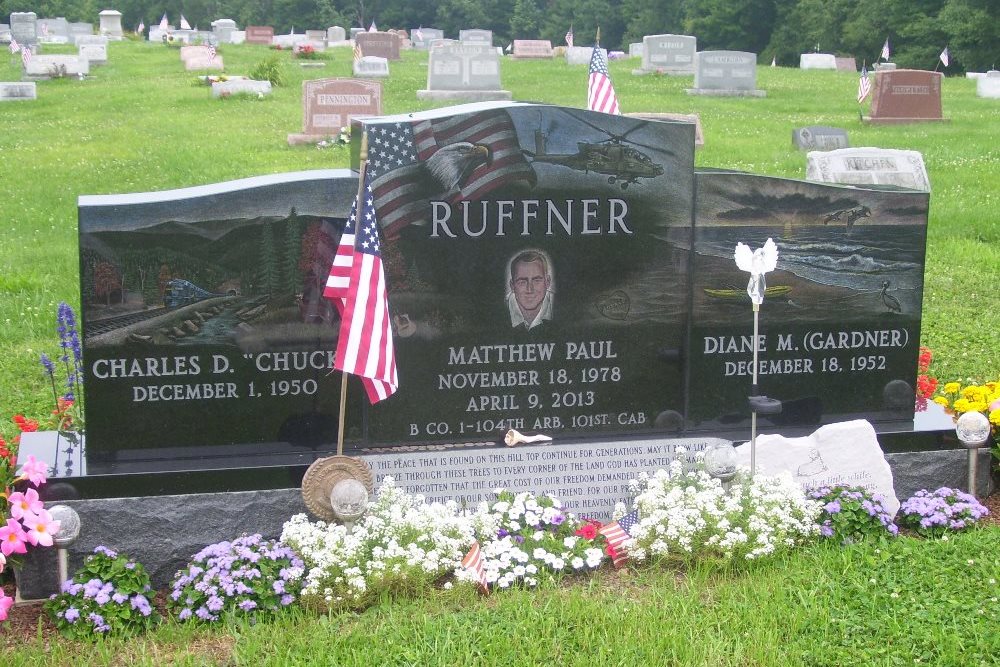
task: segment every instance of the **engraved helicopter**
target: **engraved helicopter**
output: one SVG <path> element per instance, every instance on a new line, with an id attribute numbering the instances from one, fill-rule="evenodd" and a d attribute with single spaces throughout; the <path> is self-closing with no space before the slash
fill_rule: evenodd
<path id="1" fill-rule="evenodd" d="M 672 154 L 661 147 L 650 146 L 633 141 L 626 142 L 626 137 L 637 129 L 645 127 L 645 123 L 639 123 L 620 135 L 609 131 L 573 114 L 569 114 L 575 119 L 596 130 L 608 135 L 608 139 L 597 142 L 577 141 L 578 153 L 550 154 L 545 151 L 545 135 L 540 129 L 535 131 L 535 152 L 521 149 L 523 153 L 533 161 L 564 166 L 579 171 L 607 174 L 609 184 L 619 183 L 622 190 L 627 189 L 629 185 L 638 183 L 640 178 L 652 178 L 662 175 L 664 171 L 661 165 L 653 162 L 649 155 L 625 143 Z"/>

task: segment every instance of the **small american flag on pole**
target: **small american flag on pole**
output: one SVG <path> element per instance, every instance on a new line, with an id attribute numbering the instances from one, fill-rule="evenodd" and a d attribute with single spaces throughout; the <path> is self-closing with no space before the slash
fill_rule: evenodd
<path id="1" fill-rule="evenodd" d="M 12 37 L 9 45 L 9 49 L 11 54 L 17 54 L 20 50 L 20 46 L 18 42 Z"/>
<path id="2" fill-rule="evenodd" d="M 570 28 L 567 32 L 565 36 L 565 42 L 568 47 L 573 47 L 574 43 L 574 36 L 572 24 Z"/>
<path id="3" fill-rule="evenodd" d="M 145 30 L 145 25 L 143 21 L 141 20 L 137 27 L 136 32 L 136 33 L 141 35 Z"/>
<path id="4" fill-rule="evenodd" d="M 181 13 L 179 24 L 181 30 L 191 30 L 191 26 L 184 16 Z"/>
<path id="5" fill-rule="evenodd" d="M 866 64 L 863 65 L 860 76 L 857 95 L 857 100 L 859 104 L 863 102 L 866 97 L 870 94 L 872 86 Z"/>
<path id="6" fill-rule="evenodd" d="M 949 50 L 946 46 L 939 56 L 939 58 L 944 67 L 948 67 L 950 60 Z"/>
<path id="7" fill-rule="evenodd" d="M 169 24 L 168 19 L 166 13 L 164 13 L 159 24 L 159 28 L 161 31 L 165 31 L 169 29 Z"/>
<path id="8" fill-rule="evenodd" d="M 471 574 L 474 580 L 484 593 L 488 592 L 488 584 L 485 574 L 482 559 L 482 553 L 478 541 L 475 541 L 470 550 L 465 556 L 462 561 L 462 567 Z"/>
<path id="9" fill-rule="evenodd" d="M 362 49 L 360 44 L 356 40 L 353 51 L 353 57 L 354 63 L 358 63 L 361 59 L 363 54 L 362 53 Z"/>
<path id="10" fill-rule="evenodd" d="M 598 532 L 605 537 L 608 545 L 608 550 L 615 568 L 620 568 L 628 559 L 628 555 L 622 545 L 631 537 L 630 531 L 639 521 L 638 509 L 617 520 L 601 527 Z"/>
<path id="11" fill-rule="evenodd" d="M 29 46 L 21 46 L 21 51 L 22 63 L 26 69 L 32 57 L 32 52 Z"/>
<path id="12" fill-rule="evenodd" d="M 324 294 L 336 304 L 342 315 L 334 368 L 359 376 L 372 404 L 380 401 L 395 393 L 398 383 L 384 273 L 380 252 L 379 225 L 376 216 L 370 178 L 366 173 L 363 201 L 354 203 L 331 267 Z"/>
<path id="13" fill-rule="evenodd" d="M 620 115 L 620 110 L 618 102 L 608 71 L 607 62 L 603 52 L 600 48 L 599 44 L 595 44 L 590 63 L 590 69 L 588 89 L 588 110 Z"/>
<path id="14" fill-rule="evenodd" d="M 887 37 L 882 48 L 880 55 L 881 59 L 888 61 L 890 57 L 890 48 L 889 41 L 888 37 Z"/>
<path id="15" fill-rule="evenodd" d="M 209 44 L 208 48 L 208 52 L 210 57 L 210 61 L 214 61 L 216 57 L 217 53 L 216 46 L 213 44 Z"/>

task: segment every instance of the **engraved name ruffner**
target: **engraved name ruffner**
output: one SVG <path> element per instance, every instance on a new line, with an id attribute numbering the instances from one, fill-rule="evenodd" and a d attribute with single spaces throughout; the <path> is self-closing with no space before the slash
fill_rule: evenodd
<path id="1" fill-rule="evenodd" d="M 371 95 L 334 94 L 321 94 L 316 97 L 319 105 L 371 105 Z"/>
<path id="2" fill-rule="evenodd" d="M 892 93 L 898 95 L 930 95 L 930 86 L 910 85 L 894 85 L 892 88 Z"/>
<path id="3" fill-rule="evenodd" d="M 602 199 L 534 200 L 464 201 L 456 205 L 443 201 L 431 201 L 431 238 L 445 237 L 456 238 L 459 234 L 470 237 L 543 234 L 547 236 L 566 235 L 634 234 L 627 221 L 628 203 L 621 198 Z"/>

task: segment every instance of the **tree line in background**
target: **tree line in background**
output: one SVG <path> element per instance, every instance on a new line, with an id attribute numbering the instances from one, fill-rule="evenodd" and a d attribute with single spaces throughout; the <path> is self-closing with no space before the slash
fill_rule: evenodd
<path id="1" fill-rule="evenodd" d="M 602 47 L 623 48 L 647 35 L 669 33 L 697 36 L 699 50 L 722 49 L 755 52 L 763 64 L 775 57 L 780 65 L 797 66 L 800 53 L 816 51 L 854 56 L 860 62 L 876 59 L 886 38 L 890 40 L 893 61 L 901 67 L 932 69 L 945 45 L 951 54 L 950 72 L 990 69 L 1000 58 L 1000 2 L 996 0 L 438 0 L 432 3 L 407 0 L 118 0 L 0 0 L 0 18 L 16 11 L 34 11 L 41 18 L 64 17 L 71 21 L 97 22 L 99 12 L 112 6 L 123 14 L 123 27 L 133 30 L 141 20 L 147 27 L 158 23 L 164 12 L 175 27 L 182 13 L 191 24 L 207 29 L 214 18 L 231 18 L 239 25 L 271 25 L 278 34 L 334 26 L 369 26 L 373 21 L 382 29 L 427 26 L 444 30 L 447 37 L 457 37 L 459 29 L 480 28 L 493 30 L 497 45 L 506 45 L 512 39 L 550 39 L 554 45 L 562 45 L 567 31 L 572 27 L 577 45 L 591 45 L 600 26 Z"/>

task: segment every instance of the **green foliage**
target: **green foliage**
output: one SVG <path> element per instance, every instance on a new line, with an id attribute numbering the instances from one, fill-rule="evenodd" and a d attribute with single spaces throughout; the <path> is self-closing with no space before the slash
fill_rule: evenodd
<path id="1" fill-rule="evenodd" d="M 823 509 L 819 518 L 821 534 L 841 544 L 850 544 L 871 536 L 883 537 L 898 534 L 898 529 L 883 503 L 884 499 L 880 494 L 873 494 L 865 488 L 858 486 L 835 485 L 830 487 L 822 487 L 812 490 L 809 496 L 823 504 Z"/>
<path id="2" fill-rule="evenodd" d="M 284 67 L 284 59 L 277 55 L 274 55 L 260 61 L 250 69 L 249 74 L 250 78 L 259 81 L 268 81 L 274 86 L 282 86 L 285 80 Z"/>
<path id="3" fill-rule="evenodd" d="M 159 620 L 151 605 L 150 580 L 143 566 L 109 549 L 98 546 L 70 581 L 64 582 L 62 592 L 46 602 L 44 608 L 62 634 L 77 639 L 94 639 L 99 636 L 114 634 L 131 634 L 148 629 Z"/>

